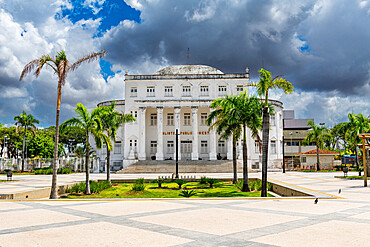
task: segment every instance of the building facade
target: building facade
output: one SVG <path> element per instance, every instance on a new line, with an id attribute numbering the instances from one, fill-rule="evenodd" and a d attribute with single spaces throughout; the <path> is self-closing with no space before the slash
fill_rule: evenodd
<path id="1" fill-rule="evenodd" d="M 165 68 L 152 75 L 125 75 L 125 100 L 116 100 L 116 109 L 126 114 L 130 113 L 136 118 L 135 122 L 125 124 L 118 132 L 112 155 L 112 169 L 116 170 L 132 163 L 137 160 L 170 160 L 175 158 L 175 137 L 176 129 L 179 133 L 179 160 L 215 160 L 219 159 L 232 160 L 232 140 L 219 140 L 219 136 L 207 126 L 206 121 L 211 111 L 210 105 L 213 100 L 232 94 L 237 94 L 248 89 L 249 73 L 226 74 L 212 67 L 201 65 L 179 65 Z M 283 160 L 283 127 L 282 102 L 271 100 L 275 108 L 275 115 L 271 116 L 269 168 L 280 168 Z M 258 143 L 253 139 L 248 130 L 248 154 L 249 166 L 254 169 L 260 169 L 261 159 Z M 100 171 L 104 171 L 105 150 L 98 150 L 97 154 L 101 161 Z M 238 140 L 238 158 L 242 158 L 242 151 L 241 140 Z M 110 105 L 111 101 L 98 103 L 98 106 Z"/>

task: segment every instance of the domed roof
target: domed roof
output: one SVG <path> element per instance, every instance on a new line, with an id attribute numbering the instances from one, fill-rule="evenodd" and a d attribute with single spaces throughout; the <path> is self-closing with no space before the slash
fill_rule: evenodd
<path id="1" fill-rule="evenodd" d="M 178 75 L 197 74 L 224 74 L 223 72 L 215 68 L 209 66 L 203 65 L 174 65 L 176 66 L 172 66 L 164 68 L 156 72 L 154 75 Z"/>

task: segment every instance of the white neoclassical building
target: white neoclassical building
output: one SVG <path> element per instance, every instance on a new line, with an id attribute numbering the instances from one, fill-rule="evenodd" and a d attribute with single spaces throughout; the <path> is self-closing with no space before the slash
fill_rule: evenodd
<path id="1" fill-rule="evenodd" d="M 206 125 L 206 120 L 211 112 L 210 105 L 212 100 L 232 94 L 236 94 L 248 89 L 249 73 L 225 74 L 219 70 L 209 66 L 201 65 L 178 65 L 165 68 L 152 75 L 125 75 L 125 100 L 116 100 L 116 109 L 124 113 L 131 113 L 136 118 L 136 122 L 125 124 L 118 132 L 111 158 L 111 165 L 113 170 L 117 170 L 134 163 L 138 160 L 165 160 L 174 159 L 175 147 L 175 130 L 179 131 L 179 160 L 202 160 L 206 161 L 221 159 L 232 160 L 232 140 L 220 141 L 218 135 Z M 282 143 L 283 139 L 283 120 L 282 113 L 283 107 L 281 102 L 270 100 L 275 108 L 275 115 L 271 117 L 269 160 L 269 168 L 280 167 L 283 159 Z M 253 169 L 260 169 L 261 159 L 258 143 L 248 134 L 248 164 Z M 104 148 L 96 153 L 100 160 L 99 171 L 105 171 L 106 152 Z M 238 159 L 242 158 L 241 140 L 238 140 Z M 98 103 L 98 106 L 110 105 L 111 101 Z"/>

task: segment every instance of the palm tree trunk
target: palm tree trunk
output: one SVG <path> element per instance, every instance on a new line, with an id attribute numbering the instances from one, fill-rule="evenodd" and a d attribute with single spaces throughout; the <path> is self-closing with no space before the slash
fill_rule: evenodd
<path id="1" fill-rule="evenodd" d="M 57 96 L 57 103 L 56 120 L 55 139 L 54 148 L 53 167 L 52 184 L 51 188 L 50 199 L 58 199 L 57 188 L 57 167 L 58 151 L 59 131 L 59 123 L 60 107 L 61 103 L 62 85 L 60 80 L 58 81 Z"/>
<path id="2" fill-rule="evenodd" d="M 237 173 L 237 157 L 236 150 L 237 152 L 236 147 L 236 139 L 234 134 L 233 137 L 233 148 L 232 146 L 233 150 L 232 149 L 233 153 L 233 184 L 236 184 L 237 180 L 238 182 Z"/>
<path id="3" fill-rule="evenodd" d="M 262 128 L 263 134 L 262 132 L 263 137 L 262 142 L 262 182 L 261 197 L 267 197 L 267 173 L 268 155 L 269 135 L 269 109 L 267 105 L 266 105 L 263 110 L 263 121 Z"/>
<path id="4" fill-rule="evenodd" d="M 317 149 L 317 171 L 320 171 L 320 167 L 319 154 L 319 149 L 318 145 L 316 145 Z"/>
<path id="5" fill-rule="evenodd" d="M 22 165 L 21 172 L 24 172 L 24 165 L 25 161 L 24 163 L 25 155 L 25 145 L 26 131 L 26 127 L 24 133 L 23 137 L 22 156 Z"/>
<path id="6" fill-rule="evenodd" d="M 243 128 L 243 186 L 242 191 L 245 192 L 250 192 L 248 177 L 248 166 L 247 162 L 248 156 L 247 151 L 246 134 L 246 126 L 244 123 Z"/>
<path id="7" fill-rule="evenodd" d="M 88 133 L 87 131 L 86 140 L 86 162 L 85 166 L 86 172 L 86 181 L 85 194 L 91 194 L 90 192 L 89 175 L 89 142 L 88 137 L 89 139 Z"/>
<path id="8" fill-rule="evenodd" d="M 110 150 L 108 148 L 108 144 L 107 147 L 107 181 L 111 182 L 109 181 L 111 181 L 110 178 Z"/>

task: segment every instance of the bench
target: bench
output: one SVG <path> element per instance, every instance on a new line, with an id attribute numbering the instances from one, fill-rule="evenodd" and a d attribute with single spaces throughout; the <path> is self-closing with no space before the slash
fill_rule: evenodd
<path id="1" fill-rule="evenodd" d="M 12 173 L 13 172 L 9 171 L 7 173 L 7 181 L 12 180 Z"/>

